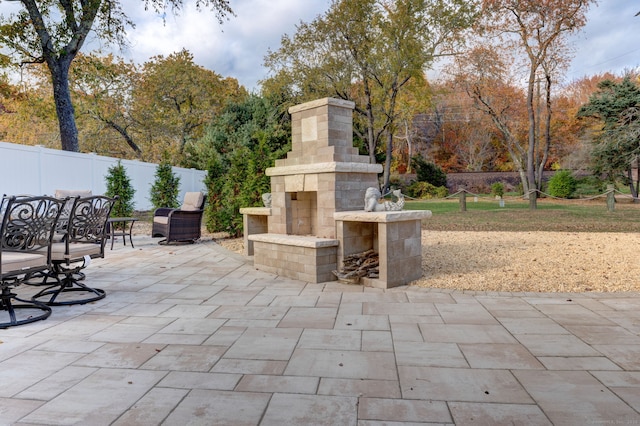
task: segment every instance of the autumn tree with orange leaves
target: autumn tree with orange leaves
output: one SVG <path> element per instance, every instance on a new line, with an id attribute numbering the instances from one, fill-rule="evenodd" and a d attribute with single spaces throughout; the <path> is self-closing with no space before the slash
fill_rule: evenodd
<path id="1" fill-rule="evenodd" d="M 518 149 L 523 151 L 522 164 L 518 165 L 525 194 L 530 195 L 531 207 L 535 209 L 536 191 L 541 188 L 543 171 L 548 159 L 551 143 L 550 125 L 552 113 L 551 104 L 552 91 L 570 55 L 570 50 L 566 43 L 568 36 L 580 30 L 586 23 L 586 13 L 595 0 L 546 0 L 532 1 L 510 0 L 483 0 L 483 19 L 479 28 L 486 36 L 487 48 L 509 52 L 515 56 L 513 64 L 525 68 L 524 73 L 528 127 L 526 143 Z M 543 96 L 544 102 L 537 106 L 538 92 Z"/>

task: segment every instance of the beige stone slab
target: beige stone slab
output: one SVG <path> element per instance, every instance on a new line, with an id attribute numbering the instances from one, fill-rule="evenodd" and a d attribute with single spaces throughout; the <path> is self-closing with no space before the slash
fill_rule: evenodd
<path id="1" fill-rule="evenodd" d="M 360 350 L 362 345 L 362 333 L 358 330 L 333 330 L 311 329 L 305 329 L 302 334 L 298 343 L 297 348 L 306 349 L 348 350 Z"/>
<path id="2" fill-rule="evenodd" d="M 376 330 L 381 331 L 390 330 L 390 326 L 388 318 L 386 315 L 356 315 L 339 313 L 335 323 L 335 329 L 369 330 L 369 331 Z"/>
<path id="3" fill-rule="evenodd" d="M 55 398 L 49 401 L 22 419 L 24 423 L 43 424 L 109 424 L 114 421 L 128 409 L 136 401 L 146 394 L 167 372 L 158 371 L 123 369 L 100 369 Z"/>
<path id="4" fill-rule="evenodd" d="M 224 306 L 217 309 L 217 310 L 209 316 L 218 320 L 233 319 L 266 319 L 275 320 L 282 319 L 289 309 L 283 306 Z"/>
<path id="5" fill-rule="evenodd" d="M 547 370 L 598 370 L 602 371 L 609 370 L 621 370 L 620 367 L 604 356 L 580 357 L 549 357 L 541 356 L 537 358 L 544 366 Z"/>
<path id="6" fill-rule="evenodd" d="M 419 326 L 425 341 L 430 342 L 455 343 L 516 343 L 516 339 L 501 326 L 497 325 L 456 324 L 419 324 Z"/>
<path id="7" fill-rule="evenodd" d="M 195 419 L 206 419 L 205 422 L 211 421 L 218 425 L 250 426 L 260 424 L 260 420 L 272 395 L 263 393 L 236 392 L 212 390 L 201 390 L 197 389 L 191 391 L 178 405 L 167 418 L 164 423 L 168 425 L 185 425 L 192 424 Z"/>
<path id="8" fill-rule="evenodd" d="M 272 177 L 298 175 L 302 173 L 311 174 L 322 174 L 339 173 L 344 174 L 353 173 L 376 174 L 382 172 L 382 165 L 378 164 L 373 164 L 362 162 L 326 162 L 310 164 L 295 164 L 269 168 L 265 169 L 265 174 Z"/>
<path id="9" fill-rule="evenodd" d="M 449 402 L 449 406 L 455 424 L 460 426 L 473 425 L 523 425 L 521 426 L 536 425 L 543 426 L 552 424 L 538 406 L 530 404 L 491 404 L 460 402 Z"/>
<path id="10" fill-rule="evenodd" d="M 158 350 L 162 350 L 163 346 L 159 345 L 136 343 L 107 343 L 91 353 L 86 355 L 74 363 L 75 366 L 109 368 L 138 368 L 158 353 Z"/>
<path id="11" fill-rule="evenodd" d="M 462 344 L 458 345 L 469 365 L 474 368 L 519 369 L 527 369 L 531 370 L 540 369 L 544 369 L 543 365 L 524 347 L 519 344 L 479 344 Z"/>
<path id="12" fill-rule="evenodd" d="M 330 247 L 334 247 L 338 245 L 338 240 L 325 238 L 320 238 L 312 236 L 275 234 L 270 233 L 268 234 L 256 234 L 249 236 L 250 241 L 277 244 L 285 246 L 304 247 L 313 248 Z"/>
<path id="13" fill-rule="evenodd" d="M 596 371 L 591 373 L 601 382 L 605 385 L 619 397 L 626 402 L 637 411 L 640 411 L 640 373 L 636 372 L 624 372 L 602 371 Z"/>
<path id="14" fill-rule="evenodd" d="M 602 325 L 568 325 L 564 326 L 573 334 L 588 344 L 619 345 L 640 345 L 640 337 L 620 326 Z"/>
<path id="15" fill-rule="evenodd" d="M 223 358 L 266 360 L 285 360 L 289 359 L 295 347 L 302 332 L 302 329 L 288 328 L 279 329 L 261 328 L 250 328 L 226 351 Z"/>
<path id="16" fill-rule="evenodd" d="M 42 405 L 45 402 L 31 399 L 7 398 L 0 398 L 0 417 L 2 422 L 8 425 L 17 424 L 19 420 Z"/>
<path id="17" fill-rule="evenodd" d="M 637 422 L 640 417 L 638 413 L 608 389 L 588 372 L 580 371 L 534 371 L 518 370 L 513 373 L 545 413 L 553 424 L 585 424 L 597 422 L 609 422 L 613 419 L 618 423 Z"/>
<path id="18" fill-rule="evenodd" d="M 357 379 L 397 380 L 395 364 L 393 353 L 326 350 L 308 349 L 296 349 L 285 371 L 286 375 L 312 376 Z"/>
<path id="19" fill-rule="evenodd" d="M 97 368 L 85 367 L 68 366 L 42 380 L 16 395 L 17 398 L 40 400 L 44 401 L 52 399 L 63 392 L 67 390 L 95 372 Z M 4 419 L 5 410 L 0 409 L 0 418 Z"/>
<path id="20" fill-rule="evenodd" d="M 242 378 L 241 374 L 206 372 L 172 371 L 160 381 L 158 386 L 162 387 L 186 389 L 230 390 L 234 389 Z"/>
<path id="21" fill-rule="evenodd" d="M 161 424 L 162 422 L 188 393 L 187 389 L 154 388 L 139 400 L 122 416 L 111 425 L 114 426 L 124 426 L 150 424 L 148 425 Z"/>
<path id="22" fill-rule="evenodd" d="M 640 354 L 640 345 L 593 345 L 593 349 L 597 351 L 599 356 L 601 354 L 606 356 L 610 360 L 622 368 L 629 371 L 640 370 L 640 359 L 637 354 Z"/>
<path id="23" fill-rule="evenodd" d="M 142 341 L 142 343 L 165 346 L 163 345 L 199 345 L 204 343 L 210 335 L 208 334 L 193 334 L 171 333 L 155 333 L 148 338 Z"/>
<path id="24" fill-rule="evenodd" d="M 366 397 L 360 399 L 358 409 L 358 418 L 364 420 L 372 420 L 384 422 L 398 422 L 445 423 L 451 423 L 452 419 L 446 403 L 437 401 L 411 400 L 376 398 L 370 398 Z"/>
<path id="25" fill-rule="evenodd" d="M 357 398 L 347 397 L 315 395 L 281 394 L 277 392 L 272 398 L 260 424 L 262 426 L 303 425 L 333 426 L 338 425 L 353 426 L 357 425 Z"/>
<path id="26" fill-rule="evenodd" d="M 485 403 L 511 403 L 530 404 L 534 402 L 526 391 L 509 371 L 489 369 L 448 368 L 400 366 L 398 368 L 403 399 L 414 399 L 448 401 L 478 402 Z M 537 369 L 534 373 L 538 373 Z"/>
<path id="27" fill-rule="evenodd" d="M 456 344 L 450 343 L 435 343 L 413 342 L 401 341 L 403 342 L 394 342 L 394 346 L 397 366 L 404 366 L 437 367 L 461 367 L 459 368 L 469 367 L 469 364 Z"/>
<path id="28" fill-rule="evenodd" d="M 242 214 L 258 216 L 270 216 L 272 212 L 271 213 L 271 208 L 267 207 L 246 207 L 238 209 L 240 210 L 238 211 Z"/>
<path id="29" fill-rule="evenodd" d="M 362 333 L 362 351 L 381 352 L 391 352 L 394 350 L 392 337 L 391 332 L 387 331 L 373 331 L 364 330 Z"/>
<path id="30" fill-rule="evenodd" d="M 501 318 L 500 323 L 509 331 L 514 334 L 569 334 L 569 331 L 552 320 L 548 318 L 515 317 L 517 318 Z"/>
<path id="31" fill-rule="evenodd" d="M 224 319 L 212 318 L 188 318 L 179 318 L 169 324 L 160 330 L 159 333 L 190 334 L 203 334 L 210 335 L 212 334 L 225 323 Z"/>
<path id="32" fill-rule="evenodd" d="M 446 324 L 476 324 L 480 325 L 489 324 L 498 324 L 497 320 L 481 305 L 472 305 L 446 304 L 441 305 L 436 305 L 437 312 L 438 312 Z"/>
<path id="33" fill-rule="evenodd" d="M 565 356 L 569 357 L 584 356 L 599 356 L 602 354 L 573 335 L 546 335 L 525 334 L 517 336 L 518 340 L 535 356 Z"/>
<path id="34" fill-rule="evenodd" d="M 249 374 L 268 374 L 279 375 L 283 373 L 288 361 L 251 360 L 239 359 L 220 359 L 211 370 L 211 372 Z"/>
<path id="35" fill-rule="evenodd" d="M 363 305 L 363 314 L 378 315 L 409 315 L 432 316 L 438 316 L 439 312 L 432 303 L 403 303 L 381 302 L 365 302 Z M 376 299 L 380 297 L 373 296 L 372 299 Z"/>
<path id="36" fill-rule="evenodd" d="M 331 329 L 334 327 L 337 314 L 337 309 L 333 308 L 296 307 L 291 307 L 278 326 L 282 328 L 288 327 L 292 328 L 319 329 Z"/>
<path id="37" fill-rule="evenodd" d="M 417 323 L 402 323 L 392 322 L 391 326 L 394 342 L 423 342 L 424 340 L 420 328 Z"/>
<path id="38" fill-rule="evenodd" d="M 153 357 L 143 364 L 141 368 L 151 370 L 184 371 L 197 371 L 204 372 L 209 371 L 212 367 L 220 358 L 225 351 L 224 347 L 206 346 L 182 345 L 168 345 L 160 351 Z"/>
<path id="39" fill-rule="evenodd" d="M 244 327 L 240 327 L 222 326 L 202 344 L 206 345 L 221 346 L 229 347 L 245 332 L 246 328 Z"/>
<path id="40" fill-rule="evenodd" d="M 320 380 L 318 377 L 286 376 L 262 375 L 244 375 L 234 390 L 244 392 L 261 392 L 278 393 L 301 394 L 315 394 Z"/>
<path id="41" fill-rule="evenodd" d="M 561 325 L 595 325 L 599 326 L 608 325 L 615 325 L 613 322 L 609 321 L 604 317 L 582 306 L 575 304 L 570 304 L 566 305 L 562 304 L 539 304 L 536 308 Z"/>
<path id="42" fill-rule="evenodd" d="M 409 210 L 395 211 L 369 212 L 363 211 L 345 211 L 335 212 L 333 217 L 336 221 L 357 222 L 389 223 L 420 220 L 430 218 L 433 212 L 426 210 Z"/>
<path id="43" fill-rule="evenodd" d="M 399 382 L 394 380 L 374 380 L 327 378 L 321 378 L 320 384 L 318 389 L 317 394 L 322 395 L 349 396 L 376 398 L 401 398 L 400 391 Z"/>
<path id="44" fill-rule="evenodd" d="M 45 351 L 27 351 L 15 357 L 6 360 L 0 363 L 0 393 L 0 397 L 10 397 L 28 388 L 54 374 L 58 371 L 70 365 L 84 355 L 80 353 L 69 353 Z"/>

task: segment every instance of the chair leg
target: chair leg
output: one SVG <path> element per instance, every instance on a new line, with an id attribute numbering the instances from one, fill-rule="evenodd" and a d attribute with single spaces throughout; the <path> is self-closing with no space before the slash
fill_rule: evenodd
<path id="1" fill-rule="evenodd" d="M 4 286 L 0 295 L 0 312 L 7 312 L 10 321 L 0 323 L 0 328 L 4 329 L 13 326 L 21 325 L 30 323 L 48 318 L 52 312 L 51 308 L 37 301 L 28 301 L 17 297 L 17 295 L 10 290 L 9 286 Z M 16 311 L 23 312 L 24 315 L 18 316 Z M 13 303 L 12 299 L 22 303 Z"/>
<path id="2" fill-rule="evenodd" d="M 104 298 L 106 294 L 104 290 L 90 287 L 80 282 L 77 278 L 79 271 L 71 270 L 56 270 L 55 277 L 58 283 L 50 286 L 42 290 L 33 296 L 31 300 L 43 303 L 49 306 L 64 306 L 69 305 L 84 304 L 96 301 Z M 88 296 L 78 299 L 65 298 L 66 295 L 79 293 L 80 292 Z M 81 278 L 84 278 L 84 273 Z"/>

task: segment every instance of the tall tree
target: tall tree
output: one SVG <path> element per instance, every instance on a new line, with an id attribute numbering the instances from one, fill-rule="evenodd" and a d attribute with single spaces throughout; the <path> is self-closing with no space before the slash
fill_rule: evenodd
<path id="1" fill-rule="evenodd" d="M 78 133 L 69 85 L 69 73 L 72 62 L 83 46 L 90 31 L 94 31 L 96 35 L 106 43 L 115 43 L 125 46 L 125 31 L 127 27 L 134 27 L 134 23 L 122 12 L 120 0 L 19 0 L 22 6 L 18 13 L 8 16 L 0 15 L 0 48 L 8 49 L 12 62 L 16 64 L 37 63 L 46 63 L 50 73 L 59 126 L 62 149 L 69 151 L 79 151 Z M 196 6 L 200 8 L 208 7 L 216 12 L 219 22 L 233 12 L 229 5 L 229 0 L 195 0 Z M 186 0 L 139 0 L 159 13 L 165 13 L 169 10 L 179 10 Z"/>
<path id="2" fill-rule="evenodd" d="M 70 84 L 81 135 L 85 131 L 84 139 L 92 146 L 84 146 L 97 153 L 117 153 L 118 157 L 126 158 L 131 151 L 119 149 L 123 140 L 137 158 L 145 160 L 143 150 L 136 138 L 135 131 L 136 123 L 131 114 L 134 101 L 132 94 L 141 74 L 135 65 L 109 55 L 103 57 L 92 54 L 87 55 L 79 54 L 73 64 L 70 74 Z M 117 143 L 108 143 L 114 139 Z"/>
<path id="3" fill-rule="evenodd" d="M 524 159 L 526 169 L 525 178 L 522 183 L 526 195 L 531 190 L 540 189 L 542 172 L 548 155 L 551 139 L 548 133 L 551 112 L 550 103 L 553 82 L 557 81 L 558 73 L 569 54 L 566 44 L 567 37 L 578 30 L 586 24 L 586 11 L 597 0 L 554 0 L 532 1 L 510 0 L 484 0 L 484 19 L 482 29 L 499 41 L 501 47 L 520 55 L 526 68 L 527 93 L 526 104 L 529 123 L 526 155 Z M 541 136 L 540 119 L 541 111 L 536 104 L 539 81 L 544 82 L 545 104 L 545 135 Z M 535 207 L 535 192 L 531 192 L 532 198 L 532 207 Z"/>
<path id="4" fill-rule="evenodd" d="M 156 157 L 163 151 L 158 149 L 162 146 L 180 156 L 186 143 L 199 138 L 203 135 L 205 128 L 222 109 L 227 102 L 240 102 L 248 95 L 245 89 L 233 78 L 224 79 L 217 74 L 194 63 L 192 54 L 185 50 L 166 56 L 159 55 L 146 62 L 133 92 L 134 104 L 132 114 L 141 130 L 142 137 L 149 148 L 153 148 Z"/>
<path id="5" fill-rule="evenodd" d="M 599 90 L 591 96 L 589 102 L 580 108 L 578 115 L 582 117 L 593 117 L 602 123 L 601 131 L 594 138 L 595 146 L 592 153 L 594 170 L 597 174 L 606 174 L 612 183 L 621 177 L 626 179 L 633 195 L 637 200 L 640 181 L 636 181 L 635 187 L 631 167 L 636 166 L 640 155 L 640 86 L 627 76 L 619 83 L 609 80 L 602 81 L 599 85 Z"/>
<path id="6" fill-rule="evenodd" d="M 263 87 L 287 87 L 298 101 L 330 96 L 352 100 L 356 103 L 356 130 L 362 129 L 361 137 L 366 141 L 371 162 L 375 162 L 378 149 L 385 146 L 385 187 L 388 187 L 391 158 L 398 117 L 397 103 L 399 97 L 412 81 L 424 79 L 424 72 L 438 56 L 451 53 L 462 40 L 461 34 L 473 21 L 476 15 L 477 2 L 458 0 L 335 0 L 327 13 L 308 24 L 300 24 L 293 38 L 283 36 L 280 49 L 267 55 L 264 62 L 274 75 Z"/>

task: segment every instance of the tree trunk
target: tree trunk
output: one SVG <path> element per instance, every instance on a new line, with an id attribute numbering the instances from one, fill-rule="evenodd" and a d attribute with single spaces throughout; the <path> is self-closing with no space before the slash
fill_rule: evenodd
<path id="1" fill-rule="evenodd" d="M 71 58 L 59 59 L 53 58 L 47 61 L 52 78 L 55 104 L 59 125 L 62 149 L 66 151 L 79 152 L 78 130 L 76 124 L 74 113 L 74 108 L 71 99 L 68 76 Z"/>
<path id="2" fill-rule="evenodd" d="M 386 156 L 383 173 L 383 187 L 382 194 L 389 192 L 390 188 L 390 171 L 392 158 L 393 144 L 393 133 L 388 128 L 387 131 Z"/>
<path id="3" fill-rule="evenodd" d="M 537 118 L 535 112 L 533 100 L 534 96 L 535 74 L 536 68 L 532 65 L 529 77 L 526 102 L 529 122 L 528 137 L 528 145 L 526 163 L 526 173 L 529 189 L 537 189 L 536 181 L 535 168 L 536 160 L 535 162 L 536 145 L 536 122 Z"/>

